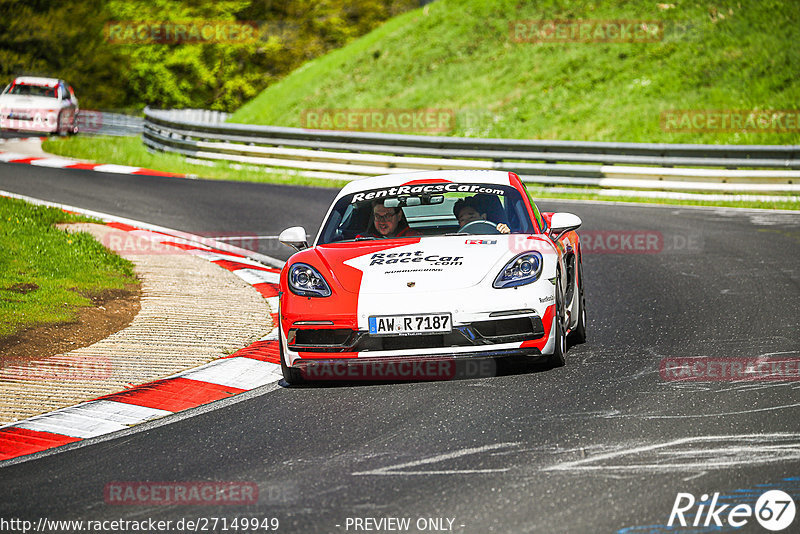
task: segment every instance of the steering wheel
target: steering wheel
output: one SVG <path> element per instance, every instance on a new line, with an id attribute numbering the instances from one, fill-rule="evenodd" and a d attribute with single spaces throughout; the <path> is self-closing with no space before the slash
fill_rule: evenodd
<path id="1" fill-rule="evenodd" d="M 496 224 L 490 221 L 484 220 L 478 220 L 467 223 L 456 233 L 461 234 L 500 234 L 501 232 L 496 228 Z"/>

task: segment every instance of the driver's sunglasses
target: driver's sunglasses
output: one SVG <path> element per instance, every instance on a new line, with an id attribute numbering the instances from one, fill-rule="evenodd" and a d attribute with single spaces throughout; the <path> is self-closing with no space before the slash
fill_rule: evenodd
<path id="1" fill-rule="evenodd" d="M 398 213 L 399 212 L 393 212 L 395 213 L 390 213 L 383 215 L 382 215 L 375 213 L 374 215 L 374 219 L 379 222 L 386 222 L 390 220 L 395 217 Z"/>

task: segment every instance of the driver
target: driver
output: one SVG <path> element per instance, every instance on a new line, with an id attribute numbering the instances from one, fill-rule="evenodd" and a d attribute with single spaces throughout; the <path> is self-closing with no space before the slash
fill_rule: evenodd
<path id="1" fill-rule="evenodd" d="M 463 198 L 457 201 L 454 206 L 453 212 L 459 224 L 460 229 L 471 222 L 482 220 L 494 225 L 499 232 L 505 234 L 510 233 L 510 228 L 504 223 L 495 223 L 491 221 L 487 221 L 487 214 L 484 209 L 482 213 L 480 203 L 477 198 L 475 196 Z"/>
<path id="2" fill-rule="evenodd" d="M 401 208 L 397 207 L 385 207 L 382 200 L 376 200 L 372 206 L 372 213 L 367 231 L 368 235 L 376 237 L 396 237 L 415 236 L 420 234 L 410 228 L 406 220 L 405 215 Z"/>

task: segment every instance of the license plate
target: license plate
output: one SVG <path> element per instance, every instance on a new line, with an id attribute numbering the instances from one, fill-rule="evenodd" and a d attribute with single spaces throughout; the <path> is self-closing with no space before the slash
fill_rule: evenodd
<path id="1" fill-rule="evenodd" d="M 426 314 L 404 315 L 378 316 L 371 316 L 368 321 L 369 327 L 369 331 L 371 335 L 387 336 L 392 335 L 407 335 L 431 333 L 448 333 L 452 331 L 452 324 L 451 314 Z"/>

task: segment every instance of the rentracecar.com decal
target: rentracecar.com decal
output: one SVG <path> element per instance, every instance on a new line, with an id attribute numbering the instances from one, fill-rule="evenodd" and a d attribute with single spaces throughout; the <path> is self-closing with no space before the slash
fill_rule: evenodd
<path id="1" fill-rule="evenodd" d="M 498 195 L 502 197 L 505 193 L 503 189 L 497 188 L 490 188 L 474 184 L 440 183 L 438 184 L 429 184 L 417 186 L 401 186 L 358 193 L 354 194 L 351 203 L 403 195 L 418 194 L 429 194 L 449 192 Z"/>
<path id="2" fill-rule="evenodd" d="M 416 251 L 396 252 L 387 253 L 383 252 L 375 253 L 370 256 L 370 261 L 369 266 L 376 265 L 388 265 L 401 263 L 405 264 L 412 263 L 427 265 L 444 266 L 451 266 L 462 265 L 463 256 L 441 256 L 437 254 L 427 254 L 421 250 Z"/>

